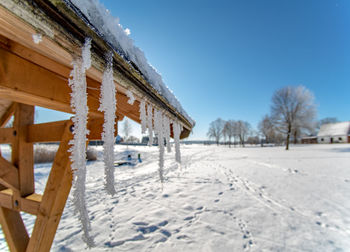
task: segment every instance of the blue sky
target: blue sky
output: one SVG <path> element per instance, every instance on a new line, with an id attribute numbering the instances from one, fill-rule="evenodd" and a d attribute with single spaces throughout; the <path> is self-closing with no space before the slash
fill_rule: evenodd
<path id="1" fill-rule="evenodd" d="M 275 90 L 287 85 L 304 85 L 314 93 L 318 107 L 318 118 L 335 117 L 342 121 L 350 120 L 350 1 L 346 0 L 234 0 L 228 1 L 186 0 L 169 1 L 159 0 L 130 0 L 126 1 L 100 0 L 113 15 L 120 18 L 120 23 L 131 31 L 130 37 L 135 41 L 135 45 L 142 49 L 150 63 L 162 74 L 164 81 L 179 99 L 185 110 L 198 122 L 190 139 L 205 139 L 209 123 L 219 117 L 224 119 L 247 120 L 255 129 L 263 115 L 269 113 L 271 96 Z M 39 112 L 38 118 L 46 118 L 46 113 Z"/>

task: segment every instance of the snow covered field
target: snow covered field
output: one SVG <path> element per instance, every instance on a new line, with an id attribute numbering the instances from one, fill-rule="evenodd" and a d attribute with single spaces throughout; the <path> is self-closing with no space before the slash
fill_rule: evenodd
<path id="1" fill-rule="evenodd" d="M 98 161 L 88 163 L 87 186 L 86 184 L 88 209 L 92 225 L 92 233 L 97 246 L 90 251 L 350 251 L 350 144 L 339 145 L 314 145 L 292 146 L 290 151 L 286 151 L 281 147 L 256 147 L 236 148 L 196 145 L 182 145 L 182 168 L 178 167 L 174 160 L 174 152 L 165 155 L 165 183 L 161 185 L 158 175 L 158 147 L 129 147 L 127 152 L 126 146 L 115 146 L 115 152 L 118 160 L 125 159 L 129 152 L 135 160 L 140 152 L 143 163 L 138 163 L 134 166 L 120 166 L 115 169 L 117 195 L 113 197 L 106 194 L 104 187 L 102 152 L 100 150 Z M 52 249 L 52 251 L 80 251 L 88 249 L 81 239 L 81 225 L 75 216 L 70 195 Z M 43 191 L 49 170 L 51 164 L 41 164 L 35 166 L 36 187 L 39 192 Z M 34 220 L 32 216 L 25 214 L 24 219 L 29 228 L 33 228 Z M 0 235 L 0 251 L 6 251 L 7 247 L 1 230 Z"/>

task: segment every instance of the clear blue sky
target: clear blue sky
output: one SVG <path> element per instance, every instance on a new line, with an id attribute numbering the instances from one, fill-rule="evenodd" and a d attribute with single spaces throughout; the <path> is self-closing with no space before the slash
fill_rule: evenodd
<path id="1" fill-rule="evenodd" d="M 350 120 L 350 0 L 229 0 L 225 1 L 189 0 L 166 1 L 162 0 L 130 0 L 126 1 L 108 0 L 100 0 L 113 15 L 119 17 L 124 28 L 129 28 L 135 44 L 143 50 L 148 60 L 161 73 L 166 84 L 173 90 L 185 109 L 198 122 L 190 139 L 205 139 L 209 123 L 219 117 L 224 119 L 247 120 L 255 129 L 263 115 L 269 113 L 271 96 L 275 90 L 287 85 L 304 85 L 314 93 L 318 107 L 318 118 L 335 117 L 342 121 Z M 39 113 L 39 119 L 46 116 Z"/>

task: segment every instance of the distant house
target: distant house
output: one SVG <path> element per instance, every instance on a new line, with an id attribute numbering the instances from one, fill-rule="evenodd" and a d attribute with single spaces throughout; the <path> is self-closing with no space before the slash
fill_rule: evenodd
<path id="1" fill-rule="evenodd" d="M 317 142 L 317 136 L 305 136 L 301 138 L 301 143 L 304 144 L 316 144 Z"/>
<path id="2" fill-rule="evenodd" d="M 317 136 L 317 142 L 320 143 L 350 143 L 350 121 L 346 121 L 348 122 L 331 123 L 322 125 L 319 132 Z"/>

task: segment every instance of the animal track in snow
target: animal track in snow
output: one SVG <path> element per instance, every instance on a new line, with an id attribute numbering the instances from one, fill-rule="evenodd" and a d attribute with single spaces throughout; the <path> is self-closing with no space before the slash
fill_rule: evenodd
<path id="1" fill-rule="evenodd" d="M 255 245 L 255 243 L 252 236 L 251 232 L 248 230 L 247 225 L 244 220 L 240 219 L 238 219 L 238 225 L 242 233 L 242 237 L 244 242 L 243 245 L 242 249 L 247 250 L 251 248 L 251 247 Z"/>

